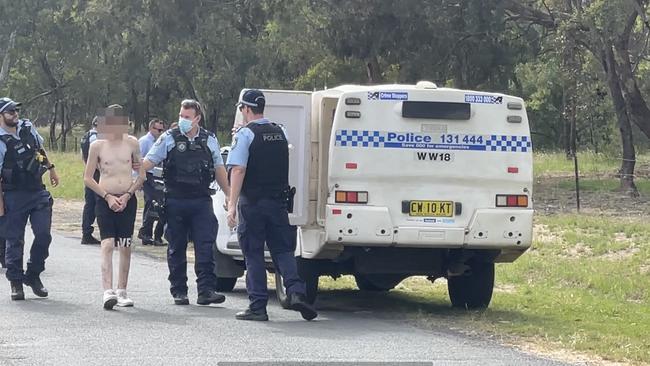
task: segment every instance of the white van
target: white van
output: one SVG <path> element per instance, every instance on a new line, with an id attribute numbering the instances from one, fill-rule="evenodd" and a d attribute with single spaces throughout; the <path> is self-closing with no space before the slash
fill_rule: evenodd
<path id="1" fill-rule="evenodd" d="M 488 307 L 494 284 L 494 262 L 513 262 L 531 246 L 533 221 L 532 194 L 533 182 L 532 149 L 528 121 L 523 100 L 509 95 L 442 88 L 430 82 L 420 82 L 415 85 L 342 86 L 318 92 L 264 90 L 266 101 L 265 116 L 287 128 L 290 142 L 290 184 L 298 189 L 290 222 L 297 226 L 296 253 L 300 274 L 306 282 L 310 301 L 315 301 L 319 276 L 353 275 L 360 290 L 387 292 L 409 276 L 427 276 L 431 281 L 445 276 L 453 306 L 467 308 Z M 237 278 L 243 274 L 243 258 L 235 233 L 227 229 L 222 194 L 218 192 L 214 200 L 220 225 L 217 243 L 217 272 L 221 291 L 231 289 Z M 286 301 L 281 285 L 277 290 L 281 303 Z M 273 271 L 270 256 L 266 253 L 269 270 Z M 241 124 L 239 114 L 234 125 Z"/>

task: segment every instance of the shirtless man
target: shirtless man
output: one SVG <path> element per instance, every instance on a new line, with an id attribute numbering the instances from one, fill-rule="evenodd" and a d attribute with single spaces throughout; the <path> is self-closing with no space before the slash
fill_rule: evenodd
<path id="1" fill-rule="evenodd" d="M 135 182 L 132 178 L 133 163 L 139 163 L 141 158 L 138 141 L 135 137 L 128 135 L 128 119 L 122 113 L 122 108 L 116 104 L 108 107 L 98 123 L 98 139 L 90 145 L 88 160 L 84 174 L 85 185 L 97 194 L 96 214 L 101 240 L 103 299 L 103 307 L 108 310 L 112 309 L 115 305 L 124 307 L 133 306 L 133 301 L 128 298 L 126 291 L 130 266 L 131 246 L 137 207 L 135 192 L 141 187 L 144 180 L 144 172 L 141 168 Z M 119 267 L 117 291 L 113 290 L 113 269 L 112 260 L 114 248 L 119 248 Z M 94 169 L 100 169 L 100 179 L 98 183 L 93 179 Z"/>

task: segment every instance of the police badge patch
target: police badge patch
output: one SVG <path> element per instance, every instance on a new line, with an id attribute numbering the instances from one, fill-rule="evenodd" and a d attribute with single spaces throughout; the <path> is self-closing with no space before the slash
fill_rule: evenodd
<path id="1" fill-rule="evenodd" d="M 231 150 L 235 148 L 237 143 L 237 136 L 236 133 L 233 137 L 231 145 Z"/>
<path id="2" fill-rule="evenodd" d="M 179 143 L 177 148 L 179 152 L 185 152 L 187 149 L 187 144 L 185 142 L 181 142 Z"/>

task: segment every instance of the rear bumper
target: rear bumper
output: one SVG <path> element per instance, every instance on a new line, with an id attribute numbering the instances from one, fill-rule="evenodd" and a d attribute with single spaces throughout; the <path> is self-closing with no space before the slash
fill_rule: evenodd
<path id="1" fill-rule="evenodd" d="M 389 210 L 385 207 L 338 205 L 328 205 L 325 229 L 327 243 L 336 243 L 340 245 L 365 246 L 395 246 L 431 248 L 505 249 L 526 250 L 532 243 L 533 209 L 476 209 L 465 228 L 432 224 L 428 225 L 397 226 L 393 224 Z"/>

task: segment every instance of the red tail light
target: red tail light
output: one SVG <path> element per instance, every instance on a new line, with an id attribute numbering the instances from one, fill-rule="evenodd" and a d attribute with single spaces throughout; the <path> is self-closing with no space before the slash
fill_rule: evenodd
<path id="1" fill-rule="evenodd" d="M 528 207 L 528 195 L 496 195 L 496 207 Z"/>
<path id="2" fill-rule="evenodd" d="M 368 204 L 368 191 L 335 191 L 335 203 L 353 203 Z"/>

